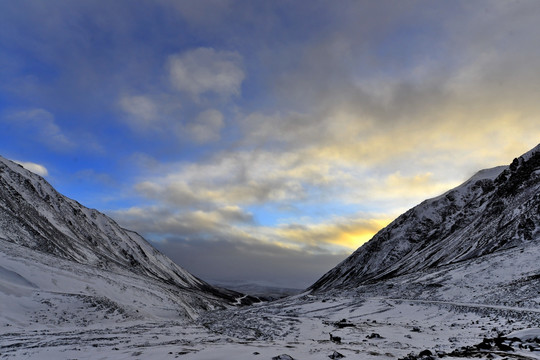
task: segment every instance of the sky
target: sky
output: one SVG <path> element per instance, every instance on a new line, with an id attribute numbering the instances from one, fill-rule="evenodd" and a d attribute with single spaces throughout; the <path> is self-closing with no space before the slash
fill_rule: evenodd
<path id="1" fill-rule="evenodd" d="M 305 289 L 404 211 L 463 182 L 480 169 L 505 164 L 540 143 L 540 2 L 535 0 L 507 1 L 433 1 L 205 0 L 199 1 L 143 0 L 21 0 L 0 2 L 0 154 L 43 176 L 61 193 L 110 216 L 123 226 L 136 231 L 180 265 L 208 282 L 247 282 Z"/>

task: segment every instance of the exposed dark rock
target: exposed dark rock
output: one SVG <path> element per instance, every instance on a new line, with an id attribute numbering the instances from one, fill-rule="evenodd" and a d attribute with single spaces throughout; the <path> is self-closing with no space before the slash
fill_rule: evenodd
<path id="1" fill-rule="evenodd" d="M 285 354 L 280 355 L 275 357 L 272 357 L 272 360 L 294 360 L 294 358 L 290 357 L 292 356 Z"/>
<path id="2" fill-rule="evenodd" d="M 352 323 L 348 322 L 348 320 L 347 319 L 343 319 L 338 322 L 335 322 L 333 325 L 338 328 L 354 327 L 356 326 Z"/>
<path id="3" fill-rule="evenodd" d="M 540 352 L 540 348 L 536 347 L 531 344 L 536 344 L 536 339 L 532 339 L 525 342 L 518 338 L 509 338 L 499 335 L 497 337 L 491 338 L 485 338 L 478 344 L 471 346 L 466 346 L 455 349 L 450 352 L 438 352 L 437 357 L 442 358 L 448 356 L 462 358 L 484 358 L 488 359 L 499 358 L 499 356 L 513 353 L 516 347 L 523 349 L 527 349 L 532 352 Z M 429 350 L 424 350 L 417 355 L 412 353 L 399 360 L 429 360 L 434 359 L 433 353 Z M 516 356 L 516 358 L 525 358 L 520 356 Z"/>
<path id="4" fill-rule="evenodd" d="M 330 332 L 330 341 L 331 341 L 337 344 L 341 344 L 341 339 L 342 341 L 341 337 L 337 336 L 333 336 Z"/>
<path id="5" fill-rule="evenodd" d="M 332 354 L 328 356 L 331 359 L 341 359 L 346 357 L 342 354 L 336 351 L 335 352 L 334 350 Z"/>

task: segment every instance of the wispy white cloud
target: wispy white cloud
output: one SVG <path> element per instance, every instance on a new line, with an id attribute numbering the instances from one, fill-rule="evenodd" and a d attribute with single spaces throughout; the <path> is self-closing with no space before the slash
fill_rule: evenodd
<path id="1" fill-rule="evenodd" d="M 340 163 L 321 162 L 319 158 L 309 158 L 316 153 L 276 153 L 264 151 L 251 151 L 224 152 L 206 162 L 196 163 L 183 163 L 169 164 L 163 167 L 163 172 L 159 175 L 152 175 L 135 185 L 138 191 L 152 199 L 156 199 L 178 206 L 196 207 L 211 204 L 227 205 L 232 204 L 245 205 L 269 202 L 281 202 L 285 203 L 306 198 L 307 187 L 318 186 L 324 187 L 337 180 L 341 173 L 337 167 Z"/>
<path id="2" fill-rule="evenodd" d="M 220 137 L 220 132 L 223 128 L 225 126 L 223 114 L 219 111 L 214 109 L 209 109 L 200 113 L 193 122 L 188 123 L 186 127 L 187 132 L 191 135 L 196 142 L 202 143 L 206 143 L 210 141 L 218 140 Z"/>
<path id="3" fill-rule="evenodd" d="M 241 85 L 245 77 L 242 67 L 242 57 L 238 52 L 232 51 L 218 51 L 212 48 L 198 48 L 178 54 L 169 56 L 169 65 L 170 79 L 171 83 L 177 90 L 186 92 L 197 98 L 201 95 L 207 93 L 214 93 L 226 97 L 233 95 L 239 95 L 241 91 Z"/>
<path id="4" fill-rule="evenodd" d="M 37 108 L 16 111 L 6 114 L 3 118 L 3 122 L 10 125 L 18 131 L 24 131 L 27 136 L 33 137 L 35 141 L 41 142 L 51 149 L 63 151 L 71 149 L 75 147 L 75 143 L 70 140 L 63 132 L 56 122 L 53 114 L 45 109 Z"/>
<path id="5" fill-rule="evenodd" d="M 133 125 L 138 128 L 146 128 L 154 126 L 158 119 L 158 110 L 154 101 L 147 96 L 139 95 L 128 96 L 130 95 L 125 95 L 120 98 L 119 103 L 122 110 L 129 115 L 129 119 L 133 121 Z"/>
<path id="6" fill-rule="evenodd" d="M 248 235 L 234 225 L 241 224 L 249 224 L 253 223 L 253 216 L 240 208 L 235 206 L 227 206 L 210 210 L 180 211 L 171 207 L 147 206 L 149 207 L 134 207 L 124 210 L 115 211 L 111 213 L 124 224 L 128 224 L 130 228 L 145 233 L 182 236 L 190 238 L 213 238 L 218 241 L 221 238 L 249 239 Z"/>

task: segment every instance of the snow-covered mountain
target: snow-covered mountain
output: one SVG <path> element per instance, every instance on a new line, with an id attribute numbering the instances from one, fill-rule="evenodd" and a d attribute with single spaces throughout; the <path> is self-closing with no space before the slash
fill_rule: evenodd
<path id="1" fill-rule="evenodd" d="M 463 184 L 435 198 L 427 200 L 406 212 L 378 233 L 368 242 L 318 280 L 310 289 L 315 292 L 322 292 L 333 289 L 352 289 L 362 285 L 370 284 L 404 275 L 430 271 L 500 253 L 515 248 L 523 249 L 532 244 L 536 246 L 540 241 L 540 144 L 533 149 L 516 159 L 509 165 L 480 171 Z"/>
<path id="2" fill-rule="evenodd" d="M 241 303 L 251 303 L 253 299 L 236 292 L 214 287 L 192 275 L 155 249 L 137 233 L 121 228 L 114 220 L 95 210 L 87 208 L 75 201 L 60 194 L 43 178 L 0 156 L 0 254 L 4 257 L 0 269 L 0 291 L 7 289 L 4 293 L 14 293 L 14 287 L 32 284 L 38 289 L 84 296 L 107 296 L 96 282 L 91 286 L 92 278 L 106 278 L 109 285 L 115 283 L 117 288 L 128 287 L 130 283 L 138 283 L 137 287 L 144 290 L 144 286 L 171 297 L 171 303 L 178 302 L 179 310 L 193 316 L 202 310 L 240 303 L 236 299 L 243 298 Z M 66 276 L 79 279 L 75 282 L 65 280 Z M 111 294 L 119 301 L 124 297 Z M 132 295 L 136 299 L 139 293 L 135 291 Z M 33 266 L 34 274 L 27 272 Z M 126 276 L 133 280 L 124 282 Z M 79 284 L 90 286 L 87 290 Z M 125 299 L 131 303 L 135 299 Z"/>

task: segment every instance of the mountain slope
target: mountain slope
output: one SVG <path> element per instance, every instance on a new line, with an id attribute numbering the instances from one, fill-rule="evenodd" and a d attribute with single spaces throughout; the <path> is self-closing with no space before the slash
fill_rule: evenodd
<path id="1" fill-rule="evenodd" d="M 425 201 L 405 213 L 379 232 L 368 242 L 318 280 L 310 289 L 317 292 L 338 288 L 345 289 L 382 280 L 470 260 L 509 249 L 538 241 L 540 237 L 539 229 L 540 219 L 540 145 L 513 161 L 511 165 L 480 171 L 465 183 L 442 195 Z"/>
<path id="2" fill-rule="evenodd" d="M 0 250 L 8 254 L 29 252 L 26 256 L 34 257 L 38 261 L 44 262 L 48 271 L 54 271 L 54 259 L 65 260 L 74 270 L 79 264 L 87 267 L 84 272 L 86 277 L 92 273 L 88 268 L 93 269 L 95 274 L 119 274 L 138 277 L 142 282 L 159 284 L 167 292 L 175 292 L 180 295 L 191 294 L 196 301 L 181 302 L 190 314 L 198 313 L 195 308 L 211 308 L 236 304 L 241 294 L 232 291 L 216 288 L 197 278 L 173 262 L 154 248 L 137 233 L 124 229 L 111 219 L 98 211 L 88 208 L 60 194 L 41 177 L 8 160 L 0 157 Z M 250 303 L 253 299 L 246 297 L 242 303 Z M 61 288 L 69 293 L 70 288 Z M 12 272 L 18 269 L 4 269 Z"/>

